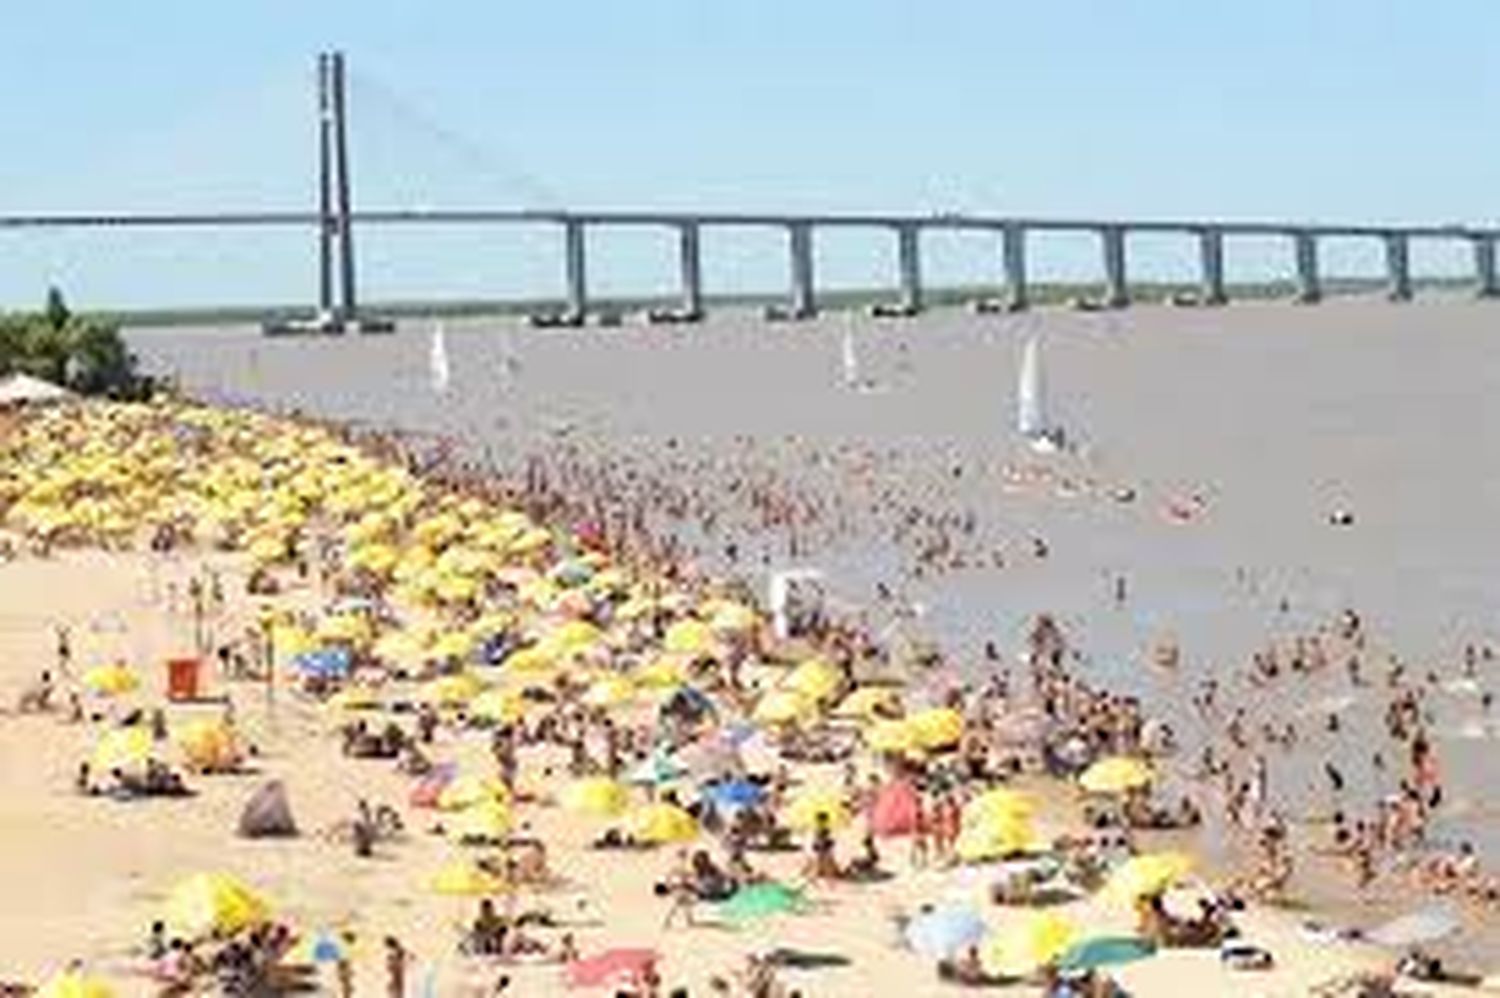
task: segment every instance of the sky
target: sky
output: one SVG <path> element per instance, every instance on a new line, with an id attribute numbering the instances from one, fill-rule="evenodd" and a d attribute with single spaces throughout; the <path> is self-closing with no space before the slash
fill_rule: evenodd
<path id="1" fill-rule="evenodd" d="M 611 0 L 498 3 L 493 0 L 258 0 L 254 3 L 56 1 L 15 5 L 5 18 L 6 58 L 0 61 L 0 213 L 312 207 L 315 176 L 314 57 L 323 48 L 342 48 L 350 63 L 355 200 L 358 207 L 712 208 L 716 210 L 959 211 L 1025 215 L 1495 223 L 1500 174 L 1500 5 L 1491 0 L 1267 0 L 1215 4 L 1196 0 Z M 30 304 L 54 281 L 85 307 L 310 300 L 316 276 L 311 232 L 250 233 L 0 233 L 0 304 Z M 500 229 L 359 232 L 361 284 L 372 297 L 546 295 L 561 291 L 560 244 L 554 231 Z M 671 290 L 676 269 L 668 234 L 610 232 L 591 237 L 590 280 L 604 294 Z M 705 237 L 708 291 L 773 290 L 786 282 L 781 236 L 749 230 Z M 831 285 L 867 285 L 892 279 L 893 239 L 877 230 L 819 237 L 818 276 Z M 933 283 L 998 279 L 993 241 L 968 235 L 928 240 L 926 268 Z M 1096 274 L 1099 252 L 1086 236 L 1046 236 L 1032 248 L 1038 278 Z M 1132 245 L 1132 268 L 1146 278 L 1191 277 L 1195 255 L 1187 241 L 1153 237 Z M 1230 277 L 1258 278 L 1289 268 L 1289 250 L 1272 239 L 1230 243 Z M 1353 241 L 1328 247 L 1328 270 L 1376 273 L 1380 248 Z M 1414 248 L 1418 271 L 1461 267 L 1463 250 L 1434 244 Z"/>

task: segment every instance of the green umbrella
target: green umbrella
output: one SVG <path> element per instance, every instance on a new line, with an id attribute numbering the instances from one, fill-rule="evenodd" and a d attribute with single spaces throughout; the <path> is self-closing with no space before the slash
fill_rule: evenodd
<path id="1" fill-rule="evenodd" d="M 1097 936 L 1082 941 L 1074 945 L 1059 958 L 1056 968 L 1065 973 L 1090 971 L 1129 963 L 1144 959 L 1154 954 L 1156 948 L 1148 939 L 1132 936 Z"/>
<path id="2" fill-rule="evenodd" d="M 657 750 L 647 759 L 643 761 L 628 774 L 628 782 L 635 785 L 659 785 L 677 780 L 687 772 L 686 768 L 666 754 Z"/>
<path id="3" fill-rule="evenodd" d="M 724 918 L 734 921 L 744 921 L 782 913 L 802 911 L 806 906 L 806 900 L 802 892 L 778 882 L 765 882 L 745 886 L 719 906 L 719 912 Z"/>

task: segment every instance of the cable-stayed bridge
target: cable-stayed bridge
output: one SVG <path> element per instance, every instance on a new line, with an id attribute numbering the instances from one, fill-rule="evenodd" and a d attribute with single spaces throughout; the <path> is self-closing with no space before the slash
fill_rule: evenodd
<path id="1" fill-rule="evenodd" d="M 297 210 L 17 214 L 0 215 L 0 230 L 138 229 L 298 229 L 312 234 L 318 248 L 318 302 L 311 319 L 296 327 L 330 332 L 387 327 L 361 314 L 356 234 L 379 227 L 554 226 L 562 236 L 562 299 L 555 309 L 533 316 L 538 324 L 579 325 L 591 315 L 590 234 L 609 229 L 646 229 L 673 234 L 676 251 L 677 305 L 651 313 L 659 321 L 693 322 L 705 315 L 702 237 L 705 230 L 757 228 L 782 234 L 788 279 L 784 303 L 768 311 L 773 318 L 802 319 L 818 314 L 818 234 L 850 228 L 888 233 L 895 247 L 894 296 L 875 310 L 887 316 L 914 316 L 926 307 L 923 237 L 944 231 L 992 235 L 994 269 L 1004 293 L 974 303 L 981 310 L 1020 311 L 1033 304 L 1029 243 L 1045 233 L 1080 233 L 1097 241 L 1102 290 L 1093 308 L 1126 308 L 1132 301 L 1131 247 L 1133 237 L 1166 235 L 1190 240 L 1197 261 L 1196 289 L 1178 303 L 1217 307 L 1229 301 L 1225 245 L 1234 239 L 1270 237 L 1286 244 L 1294 277 L 1295 301 L 1313 305 L 1325 296 L 1319 247 L 1328 239 L 1367 241 L 1381 250 L 1387 296 L 1401 302 L 1413 297 L 1411 247 L 1414 240 L 1461 246 L 1471 261 L 1472 290 L 1485 298 L 1497 294 L 1496 249 L 1500 228 L 1463 225 L 1333 225 L 1286 221 L 1236 221 L 1205 219 L 1098 219 L 995 216 L 969 213 L 872 214 L 688 211 L 580 211 L 551 206 L 557 200 L 540 180 L 515 173 L 512 185 L 530 188 L 532 202 L 550 202 L 549 206 L 518 208 L 367 208 L 354 204 L 354 165 L 349 143 L 348 71 L 341 52 L 318 56 L 317 118 L 318 136 L 316 204 Z M 403 105 L 402 112 L 433 133 L 441 129 Z M 480 168 L 495 168 L 479 151 L 466 150 Z M 462 139 L 446 134 L 448 143 L 463 148 Z"/>

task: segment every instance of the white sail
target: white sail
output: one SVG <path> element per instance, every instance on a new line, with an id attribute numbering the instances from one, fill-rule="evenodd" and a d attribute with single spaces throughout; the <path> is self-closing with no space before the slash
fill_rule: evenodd
<path id="1" fill-rule="evenodd" d="M 508 376 L 515 376 L 519 374 L 522 366 L 518 348 L 513 330 L 506 328 L 503 334 L 502 343 L 502 369 Z"/>
<path id="2" fill-rule="evenodd" d="M 1049 428 L 1046 415 L 1043 378 L 1042 374 L 1039 337 L 1033 336 L 1026 341 L 1024 348 L 1018 386 L 1017 430 L 1025 437 L 1035 437 L 1045 434 Z"/>
<path id="3" fill-rule="evenodd" d="M 852 327 L 845 327 L 842 342 L 842 365 L 843 379 L 846 387 L 854 387 L 860 385 L 861 379 L 855 341 Z"/>
<path id="4" fill-rule="evenodd" d="M 447 393 L 451 378 L 446 343 L 445 329 L 440 322 L 433 331 L 430 349 L 429 367 L 432 390 L 440 395 Z"/>

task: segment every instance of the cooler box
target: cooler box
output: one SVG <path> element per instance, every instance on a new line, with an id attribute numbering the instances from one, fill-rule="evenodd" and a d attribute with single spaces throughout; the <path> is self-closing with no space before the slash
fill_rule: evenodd
<path id="1" fill-rule="evenodd" d="M 168 672 L 167 694 L 171 701 L 188 701 L 197 699 L 199 695 L 199 684 L 201 669 L 201 661 L 196 658 L 170 659 L 167 664 Z"/>

